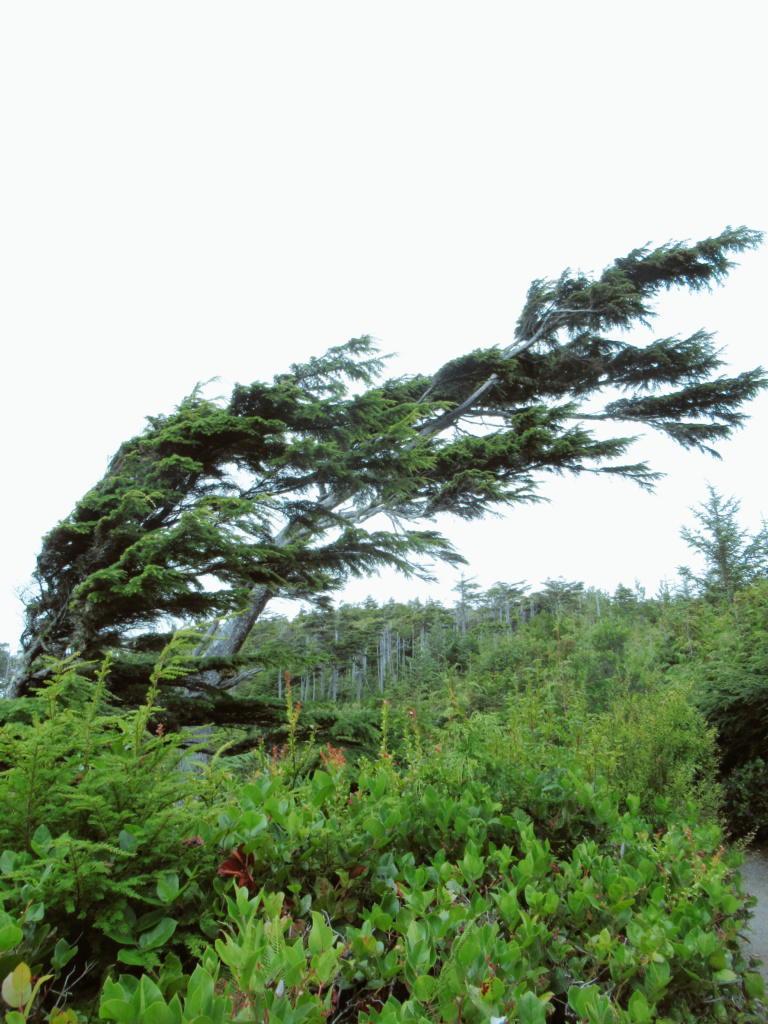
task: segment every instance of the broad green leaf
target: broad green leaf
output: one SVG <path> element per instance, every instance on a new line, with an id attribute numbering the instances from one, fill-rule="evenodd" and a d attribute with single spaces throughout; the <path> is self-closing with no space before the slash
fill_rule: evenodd
<path id="1" fill-rule="evenodd" d="M 164 903 L 171 903 L 179 893 L 179 878 L 177 874 L 173 873 L 169 873 L 159 879 L 156 887 L 158 896 Z"/>
<path id="2" fill-rule="evenodd" d="M 703 956 L 709 956 L 715 951 L 716 943 L 716 936 L 710 932 L 700 932 L 697 937 L 696 943 L 699 953 Z"/>
<path id="3" fill-rule="evenodd" d="M 432 786 L 428 786 L 423 793 L 421 801 L 421 806 L 426 813 L 431 815 L 436 811 L 439 805 L 439 801 L 438 794 Z"/>
<path id="4" fill-rule="evenodd" d="M 32 992 L 30 968 L 22 962 L 10 973 L 3 980 L 1 988 L 3 998 L 9 1006 L 21 1008 L 30 997 Z"/>
<path id="5" fill-rule="evenodd" d="M 148 950 L 152 950 L 158 948 L 168 941 L 175 932 L 177 925 L 177 921 L 170 918 L 163 918 L 154 928 L 147 932 L 142 933 L 139 937 L 139 945 L 141 949 Z"/>
<path id="6" fill-rule="evenodd" d="M 543 905 L 543 913 L 548 916 L 554 915 L 559 906 L 560 900 L 556 892 L 552 889 L 549 889 L 546 894 Z"/>
<path id="7" fill-rule="evenodd" d="M 744 977 L 744 984 L 748 997 L 753 998 L 763 998 L 765 994 L 765 984 L 761 975 L 756 973 L 747 973 Z"/>
<path id="8" fill-rule="evenodd" d="M 120 949 L 117 954 L 117 960 L 120 962 L 135 966 L 144 966 L 145 961 L 143 954 L 136 949 Z"/>
<path id="9" fill-rule="evenodd" d="M 10 923 L 0 927 L 0 954 L 8 950 L 13 948 L 21 942 L 23 938 L 23 932 L 15 923 Z"/>
<path id="10" fill-rule="evenodd" d="M 318 983 L 325 985 L 329 983 L 336 971 L 336 966 L 341 952 L 333 948 L 328 948 L 321 954 L 313 958 L 312 965 L 315 971 Z"/>
<path id="11" fill-rule="evenodd" d="M 142 976 L 140 983 L 140 999 L 142 1007 L 145 1009 L 154 1004 L 161 1004 L 165 1007 L 165 1002 L 162 993 L 157 985 L 146 974 Z"/>
<path id="12" fill-rule="evenodd" d="M 9 873 L 13 871 L 15 867 L 17 855 L 14 851 L 5 851 L 0 857 L 0 872 L 4 873 Z"/>
<path id="13" fill-rule="evenodd" d="M 245 811 L 241 817 L 237 826 L 238 830 L 252 838 L 268 827 L 269 821 L 267 815 L 262 812 L 250 811 Z"/>
<path id="14" fill-rule="evenodd" d="M 583 1007 L 583 994 L 585 990 L 578 986 L 570 986 L 568 990 L 567 1000 L 570 1007 L 577 1014 L 583 1017 L 585 1014 Z"/>
<path id="15" fill-rule="evenodd" d="M 315 807 L 319 807 L 324 800 L 332 796 L 335 792 L 335 785 L 333 779 L 326 773 L 318 769 L 313 775 L 311 784 L 312 792 L 312 802 Z"/>
<path id="16" fill-rule="evenodd" d="M 125 1001 L 120 999 L 113 998 L 111 999 L 102 999 L 99 1009 L 99 1016 L 101 1019 L 114 1020 L 126 1024 L 134 1019 L 134 1010 L 129 999 Z"/>
<path id="17" fill-rule="evenodd" d="M 535 993 L 529 991 L 525 993 L 518 1002 L 516 1008 L 516 1016 L 520 1024 L 546 1024 L 546 1013 L 545 1006 Z"/>
<path id="18" fill-rule="evenodd" d="M 375 800 L 379 800 L 385 793 L 389 785 L 390 780 L 385 770 L 378 773 L 370 788 L 371 795 Z"/>
<path id="19" fill-rule="evenodd" d="M 363 821 L 363 828 L 371 835 L 374 840 L 380 839 L 385 833 L 385 828 L 379 819 L 372 816 Z"/>
<path id="20" fill-rule="evenodd" d="M 720 985 L 729 984 L 737 980 L 737 976 L 731 969 L 724 969 L 716 972 L 714 976 L 715 982 Z"/>
<path id="21" fill-rule="evenodd" d="M 31 840 L 30 844 L 34 852 L 43 857 L 47 853 L 52 841 L 52 836 L 50 831 L 45 824 L 40 824 L 36 830 Z"/>
<path id="22" fill-rule="evenodd" d="M 129 852 L 134 850 L 138 844 L 138 839 L 129 832 L 124 829 L 120 831 L 118 838 L 118 844 L 121 850 Z"/>
<path id="23" fill-rule="evenodd" d="M 106 928 L 104 930 L 104 934 L 113 941 L 126 945 L 137 945 L 136 937 L 125 931 L 120 931 L 116 929 Z"/>
<path id="24" fill-rule="evenodd" d="M 332 929 L 325 924 L 322 915 L 316 911 L 312 911 L 312 916 L 313 924 L 308 938 L 307 947 L 311 954 L 316 954 L 333 947 L 334 943 L 334 934 Z"/>
<path id="25" fill-rule="evenodd" d="M 708 961 L 709 965 L 717 970 L 724 970 L 727 966 L 727 959 L 725 950 L 722 948 L 715 950 L 715 953 L 710 956 Z"/>
<path id="26" fill-rule="evenodd" d="M 629 1013 L 632 1020 L 640 1022 L 651 1021 L 651 1012 L 646 997 L 640 990 L 636 990 L 629 999 L 628 1008 Z"/>
<path id="27" fill-rule="evenodd" d="M 78 1024 L 79 1020 L 77 1014 L 74 1010 L 68 1009 L 61 1010 L 54 1007 L 48 1020 L 48 1024 Z"/>
<path id="28" fill-rule="evenodd" d="M 43 920 L 45 909 L 45 905 L 42 901 L 29 906 L 26 913 L 25 918 L 25 922 L 38 922 Z"/>
<path id="29" fill-rule="evenodd" d="M 420 975 L 415 979 L 412 990 L 415 998 L 423 1002 L 428 1002 L 432 997 L 437 985 L 437 979 L 430 975 Z"/>
<path id="30" fill-rule="evenodd" d="M 189 982 L 185 1006 L 186 1013 L 194 1012 L 201 1015 L 210 1007 L 214 994 L 214 982 L 210 973 L 199 964 L 193 972 Z M 190 1019 L 197 1021 L 198 1017 L 191 1017 Z"/>
<path id="31" fill-rule="evenodd" d="M 376 928 L 384 931 L 388 931 L 392 928 L 393 922 L 391 915 L 379 910 L 375 910 L 371 915 L 371 924 Z"/>
<path id="32" fill-rule="evenodd" d="M 414 919 L 409 924 L 407 928 L 406 935 L 407 942 L 411 947 L 424 940 L 425 939 L 425 930 L 424 925 Z"/>
<path id="33" fill-rule="evenodd" d="M 138 918 L 135 924 L 135 932 L 138 933 L 146 932 L 155 927 L 163 918 L 167 916 L 168 909 L 165 905 L 154 909 Z"/>
<path id="34" fill-rule="evenodd" d="M 734 914 L 738 909 L 740 904 L 738 899 L 732 893 L 724 893 L 720 902 L 721 908 L 724 913 L 730 915 Z"/>
<path id="35" fill-rule="evenodd" d="M 68 942 L 62 938 L 57 943 L 51 958 L 52 966 L 58 970 L 67 964 L 78 952 L 78 946 L 70 946 Z"/>
<path id="36" fill-rule="evenodd" d="M 396 827 L 402 821 L 402 811 L 396 807 L 386 814 L 386 817 L 383 823 L 386 830 L 390 830 Z"/>

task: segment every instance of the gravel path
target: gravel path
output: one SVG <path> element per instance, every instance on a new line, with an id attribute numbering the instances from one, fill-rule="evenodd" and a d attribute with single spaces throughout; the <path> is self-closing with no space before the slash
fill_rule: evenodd
<path id="1" fill-rule="evenodd" d="M 768 846 L 752 846 L 747 853 L 745 863 L 740 869 L 745 891 L 758 898 L 758 903 L 754 910 L 754 916 L 750 923 L 751 933 L 749 937 L 749 944 L 744 947 L 748 954 L 760 957 L 763 961 L 761 973 L 768 984 Z"/>

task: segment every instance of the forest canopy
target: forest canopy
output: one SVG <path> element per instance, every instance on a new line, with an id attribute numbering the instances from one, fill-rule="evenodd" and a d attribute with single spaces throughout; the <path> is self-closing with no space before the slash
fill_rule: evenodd
<path id="1" fill-rule="evenodd" d="M 196 649 L 184 682 L 187 692 L 228 689 L 244 667 L 243 646 L 270 599 L 276 594 L 321 602 L 348 579 L 387 565 L 428 577 L 434 559 L 462 564 L 462 557 L 431 524 L 445 512 L 472 520 L 540 497 L 537 488 L 546 473 L 594 473 L 620 475 L 650 489 L 658 475 L 647 463 L 626 458 L 638 430 L 656 429 L 686 448 L 711 452 L 745 420 L 744 407 L 768 382 L 760 366 L 727 378 L 712 335 L 701 329 L 688 337 L 660 336 L 641 346 L 630 341 L 631 328 L 652 323 L 657 295 L 675 286 L 698 291 L 723 281 L 734 265 L 730 257 L 760 244 L 762 234 L 740 226 L 694 244 L 676 242 L 635 249 L 594 277 L 565 270 L 557 279 L 533 281 L 509 344 L 473 349 L 432 372 L 385 379 L 385 361 L 368 335 L 349 341 L 267 382 L 236 385 L 227 403 L 206 399 L 199 387 L 170 414 L 149 417 L 146 431 L 122 444 L 103 478 L 46 537 L 38 559 L 15 691 L 19 695 L 47 673 L 41 658 L 77 651 L 88 661 L 114 655 L 113 686 L 147 680 L 148 667 L 178 623 L 196 623 L 208 637 Z M 390 529 L 367 530 L 363 524 L 381 513 L 389 517 Z"/>

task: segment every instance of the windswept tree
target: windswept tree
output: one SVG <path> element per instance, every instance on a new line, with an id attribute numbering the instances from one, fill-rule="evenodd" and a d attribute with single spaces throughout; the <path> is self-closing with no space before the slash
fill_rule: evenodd
<path id="1" fill-rule="evenodd" d="M 633 250 L 596 277 L 565 271 L 557 280 L 534 280 L 509 344 L 475 349 L 428 374 L 381 380 L 384 363 L 368 337 L 358 338 L 267 382 L 236 386 L 227 404 L 206 400 L 197 389 L 171 415 L 151 417 L 144 433 L 123 443 L 102 479 L 45 538 L 35 574 L 38 595 L 29 603 L 23 668 L 17 677 L 17 692 L 24 693 L 41 674 L 41 656 L 75 649 L 91 660 L 114 651 L 114 686 L 143 678 L 147 663 L 176 621 L 214 622 L 212 637 L 198 648 L 184 687 L 210 694 L 234 686 L 244 673 L 242 646 L 273 595 L 320 600 L 348 579 L 386 565 L 425 575 L 432 560 L 463 561 L 438 531 L 421 527 L 445 513 L 475 519 L 537 497 L 536 485 L 546 473 L 605 473 L 626 477 L 649 489 L 658 475 L 645 463 L 625 459 L 635 431 L 653 427 L 686 448 L 710 452 L 744 421 L 743 406 L 767 384 L 760 367 L 726 378 L 712 336 L 702 329 L 687 337 L 666 336 L 636 346 L 628 329 L 651 322 L 658 293 L 677 286 L 699 291 L 723 281 L 733 266 L 730 257 L 760 244 L 761 234 L 741 227 L 692 245 L 676 242 Z M 389 528 L 370 531 L 363 525 L 380 514 L 389 517 Z"/>

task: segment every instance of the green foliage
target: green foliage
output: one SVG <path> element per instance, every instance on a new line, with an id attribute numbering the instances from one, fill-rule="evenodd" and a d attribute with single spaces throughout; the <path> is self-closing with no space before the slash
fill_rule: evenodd
<path id="1" fill-rule="evenodd" d="M 324 706 L 312 698 L 332 696 L 315 684 L 324 672 L 327 684 L 332 666 L 338 683 L 334 709 L 340 729 L 349 714 L 343 745 L 369 756 L 376 743 L 370 734 L 362 751 L 352 740 L 371 728 L 370 705 L 350 703 L 377 690 L 391 698 L 393 738 L 400 744 L 407 710 L 415 706 L 426 730 L 442 729 L 442 744 L 460 778 L 503 768 L 508 741 L 503 709 L 513 708 L 517 724 L 509 734 L 520 767 L 552 767 L 567 747 L 587 771 L 617 772 L 617 783 L 640 794 L 645 812 L 655 816 L 655 798 L 663 794 L 678 808 L 693 794 L 708 817 L 734 809 L 730 826 L 740 833 L 758 828 L 758 801 L 753 826 L 746 826 L 744 799 L 736 822 L 734 801 L 722 802 L 717 776 L 727 788 L 729 774 L 764 754 L 768 725 L 765 639 L 768 629 L 765 581 L 737 591 L 732 605 L 665 593 L 650 601 L 638 590 L 620 586 L 612 597 L 558 579 L 530 596 L 518 585 L 497 584 L 487 594 L 464 591 L 454 612 L 437 605 L 374 603 L 306 614 L 276 624 L 294 654 L 286 657 L 295 668 L 307 713 L 323 728 Z M 461 710 L 452 707 L 445 681 L 450 677 Z M 594 746 L 591 765 L 583 759 Z"/>
<path id="2" fill-rule="evenodd" d="M 681 535 L 688 545 L 704 559 L 704 574 L 698 576 L 686 566 L 678 569 L 685 584 L 710 600 L 732 602 L 737 592 L 764 575 L 768 569 L 768 526 L 764 525 L 760 532 L 753 536 L 739 526 L 737 518 L 741 503 L 733 497 L 726 499 L 708 484 L 709 499 L 692 512 L 701 526 L 702 530 L 681 529 Z"/>
<path id="3" fill-rule="evenodd" d="M 131 714 L 100 713 L 108 666 L 102 667 L 90 704 L 80 702 L 76 663 L 63 664 L 35 699 L 34 726 L 16 722 L 4 726 L 8 744 L 19 748 L 19 761 L 0 775 L 0 799 L 12 812 L 0 825 L 18 844 L 34 825 L 28 844 L 0 856 L 0 977 L 11 1002 L 10 1021 L 80 1020 L 95 996 L 100 1019 L 120 1021 L 322 1021 L 332 1016 L 362 1022 L 545 1021 L 551 1013 L 622 1022 L 749 1019 L 763 990 L 737 940 L 750 911 L 737 875 L 738 855 L 726 852 L 719 829 L 693 804 L 674 806 L 681 778 L 703 799 L 707 732 L 680 690 L 627 695 L 607 713 L 590 715 L 588 690 L 569 669 L 568 632 L 542 613 L 534 642 L 550 655 L 514 689 L 501 709 L 478 709 L 479 680 L 449 675 L 438 708 L 383 703 L 379 749 L 353 772 L 340 748 L 301 742 L 299 707 L 289 686 L 285 708 L 287 742 L 269 756 L 260 751 L 235 779 L 218 760 L 203 773 L 180 773 L 181 738 L 158 736 L 156 694 L 163 673 L 173 674 L 181 648 L 172 644 L 159 661 L 145 706 Z M 631 731 L 646 767 L 660 748 L 671 756 L 664 800 L 619 740 L 622 728 Z M 105 967 L 108 973 L 99 993 L 88 988 Z M 628 645 L 607 630 L 609 650 Z M 46 776 L 49 794 L 37 789 L 37 773 Z"/>
<path id="4" fill-rule="evenodd" d="M 659 805 L 665 815 L 670 808 L 681 812 L 694 793 L 699 802 L 700 812 L 708 819 L 717 819 L 723 802 L 722 788 L 716 782 L 719 760 L 714 731 L 691 703 L 684 689 L 669 687 L 665 689 L 655 689 L 644 695 L 630 695 L 624 700 L 616 703 L 611 713 L 611 734 L 619 754 L 614 780 L 620 791 L 640 794 L 643 811 L 651 816 Z"/>
<path id="5" fill-rule="evenodd" d="M 2 982 L 2 996 L 7 1004 L 16 1008 L 16 1016 L 7 1013 L 5 1020 L 11 1023 L 38 1020 L 42 1003 L 53 993 L 55 985 L 59 985 L 57 1003 L 47 1020 L 61 1024 L 75 1024 L 80 1018 L 73 1011 L 57 1010 L 59 1003 L 66 998 L 76 983 L 89 973 L 93 965 L 86 964 L 80 976 L 74 979 L 72 970 L 63 981 L 61 975 L 78 954 L 78 945 L 71 946 L 65 938 L 57 938 L 56 933 L 44 919 L 44 906 L 40 903 L 32 903 L 23 908 L 18 915 L 12 915 L 0 910 L 0 978 Z"/>
<path id="6" fill-rule="evenodd" d="M 548 1005 L 624 1022 L 652 1019 L 740 1020 L 763 990 L 739 951 L 738 936 L 746 911 L 732 857 L 726 856 L 717 828 L 673 826 L 653 837 L 633 797 L 622 815 L 612 798 L 570 773 L 570 793 L 586 814 L 604 823 L 601 837 L 574 842 L 568 852 L 557 855 L 522 812 L 500 816 L 485 787 L 470 783 L 462 793 L 421 781 L 421 765 L 400 773 L 383 764 L 360 779 L 360 789 L 341 817 L 334 776 L 318 772 L 295 790 L 274 777 L 244 788 L 222 822 L 224 845 L 240 841 L 238 887 L 227 899 L 225 932 L 192 975 L 171 997 L 158 985 L 123 977 L 106 985 L 100 1013 L 106 1019 L 136 1021 L 156 1003 L 151 1020 L 193 1020 L 192 1012 L 207 1014 L 213 1020 L 324 1020 L 329 1011 L 360 1021 L 483 1021 L 495 1018 L 544 1022 Z"/>
<path id="7" fill-rule="evenodd" d="M 179 770 L 194 749 L 185 735 L 165 736 L 154 701 L 161 676 L 172 674 L 178 644 L 175 640 L 158 660 L 146 704 L 135 712 L 99 714 L 109 664 L 99 671 L 97 685 L 86 704 L 79 701 L 78 666 L 73 660 L 60 664 L 33 702 L 46 708 L 45 718 L 33 709 L 31 723 L 8 723 L 0 729 L 0 801 L 0 847 L 0 900 L 6 908 L 25 914 L 27 932 L 32 926 L 31 907 L 45 919 L 46 933 L 35 937 L 35 949 L 50 936 L 76 931 L 80 967 L 87 962 L 109 963 L 116 956 L 121 962 L 153 967 L 160 963 L 155 950 L 167 943 L 178 926 L 177 941 L 198 952 L 212 923 L 210 898 L 198 881 L 213 869 L 212 855 L 202 848 L 203 840 L 182 842 L 203 832 L 209 808 L 216 802 L 220 782 L 214 770 L 201 780 Z M 151 720 L 157 723 L 153 735 L 147 728 Z"/>
<path id="8" fill-rule="evenodd" d="M 237 386 L 226 409 L 202 398 L 198 388 L 169 416 L 151 417 L 145 433 L 124 443 L 110 465 L 107 475 L 45 539 L 36 574 L 41 594 L 28 606 L 27 655 L 30 662 L 44 652 L 60 653 L 70 646 L 93 658 L 111 646 L 131 651 L 158 650 L 163 641 L 157 627 L 169 617 L 202 619 L 239 609 L 255 585 L 303 597 L 323 593 L 384 563 L 412 573 L 411 555 L 455 559 L 450 545 L 432 530 L 366 533 L 325 503 L 308 501 L 308 493 L 326 487 L 326 467 L 333 472 L 333 484 L 344 496 L 352 489 L 369 496 L 374 486 L 401 487 L 421 466 L 421 456 L 404 445 L 412 436 L 413 407 L 396 406 L 379 387 L 357 396 L 349 392 L 349 384 L 370 383 L 381 364 L 368 337 L 350 342 L 266 385 Z M 295 526 L 290 539 L 272 526 L 280 517 Z M 251 474 L 254 485 L 242 487 L 237 474 Z M 214 588 L 202 585 L 204 576 L 216 582 Z"/>
<path id="9" fill-rule="evenodd" d="M 741 765 L 730 772 L 724 781 L 725 805 L 728 810 L 728 824 L 737 836 L 758 835 L 763 836 L 768 835 L 768 765 L 763 758 L 758 757 Z"/>
<path id="10" fill-rule="evenodd" d="M 227 404 L 203 399 L 198 387 L 171 415 L 151 417 L 143 434 L 124 442 L 104 477 L 45 538 L 35 574 L 39 592 L 30 604 L 17 692 L 28 691 L 41 670 L 41 655 L 63 656 L 70 648 L 98 661 L 108 649 L 118 650 L 111 686 L 122 689 L 144 656 L 161 648 L 168 619 L 210 621 L 212 634 L 189 662 L 190 684 L 210 693 L 249 666 L 237 656 L 272 595 L 321 599 L 348 579 L 386 565 L 429 576 L 419 559 L 463 561 L 439 533 L 411 525 L 445 512 L 472 520 L 517 502 L 537 500 L 539 478 L 546 473 L 614 473 L 650 488 L 657 476 L 646 464 L 623 461 L 634 438 L 588 430 L 592 422 L 609 423 L 622 432 L 627 421 L 658 429 L 685 447 L 709 451 L 744 420 L 743 406 L 767 385 L 760 367 L 728 379 L 718 375 L 723 364 L 709 334 L 700 330 L 687 339 L 659 338 L 642 348 L 629 343 L 626 331 L 651 320 L 659 291 L 676 286 L 698 290 L 723 280 L 733 265 L 730 257 L 761 244 L 761 233 L 730 226 L 715 238 L 635 250 L 594 277 L 565 271 L 558 279 L 533 281 L 509 346 L 470 351 L 431 374 L 380 381 L 383 362 L 369 337 L 357 338 L 266 382 L 236 386 Z M 367 532 L 362 524 L 383 512 L 397 525 L 395 530 Z"/>
<path id="11" fill-rule="evenodd" d="M 747 761 L 763 753 L 768 732 L 768 687 L 765 682 L 768 668 L 768 584 L 764 579 L 738 594 L 731 608 L 725 609 L 717 618 L 706 620 L 709 627 L 707 637 L 702 639 L 705 657 L 697 672 L 696 699 L 707 718 L 717 729 L 729 766 Z"/>

